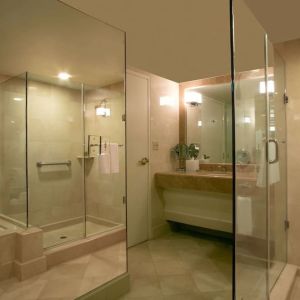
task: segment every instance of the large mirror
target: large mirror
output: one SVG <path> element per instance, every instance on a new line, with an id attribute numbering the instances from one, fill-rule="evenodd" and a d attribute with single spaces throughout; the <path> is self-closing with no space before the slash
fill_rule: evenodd
<path id="1" fill-rule="evenodd" d="M 186 140 L 188 145 L 193 144 L 199 144 L 200 157 L 203 158 L 212 163 L 231 162 L 231 151 L 230 147 L 231 128 L 227 125 L 231 124 L 227 121 L 231 116 L 231 95 L 229 85 L 225 83 L 213 84 L 187 89 L 185 90 L 186 100 Z M 194 95 L 199 98 L 199 103 L 188 102 L 190 94 Z"/>

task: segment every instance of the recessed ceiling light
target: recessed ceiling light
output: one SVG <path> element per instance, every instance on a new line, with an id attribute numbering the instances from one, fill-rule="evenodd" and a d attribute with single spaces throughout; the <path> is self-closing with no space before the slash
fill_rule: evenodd
<path id="1" fill-rule="evenodd" d="M 24 99 L 20 97 L 14 97 L 13 100 L 16 101 L 22 101 Z"/>
<path id="2" fill-rule="evenodd" d="M 72 77 L 71 76 L 71 75 L 65 72 L 61 72 L 58 74 L 58 78 L 62 80 L 67 80 Z"/>

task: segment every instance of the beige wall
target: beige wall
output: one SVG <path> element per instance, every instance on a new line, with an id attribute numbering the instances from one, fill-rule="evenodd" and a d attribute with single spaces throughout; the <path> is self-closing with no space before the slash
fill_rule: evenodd
<path id="1" fill-rule="evenodd" d="M 103 174 L 99 169 L 99 162 L 98 158 L 86 160 L 85 175 L 85 196 L 87 208 L 87 215 L 110 221 L 117 223 L 125 223 L 125 206 L 123 203 L 123 196 L 125 196 L 125 124 L 122 120 L 122 116 L 125 112 L 124 87 L 123 82 L 103 88 L 95 89 L 86 92 L 85 97 L 85 139 L 89 135 L 101 136 L 106 140 L 112 143 L 117 143 L 120 145 L 119 150 L 119 164 L 120 168 L 119 173 L 107 174 Z M 107 99 L 111 112 L 111 117 L 96 116 L 95 111 L 95 106 L 100 104 L 102 99 Z"/>
<path id="2" fill-rule="evenodd" d="M 179 143 L 179 107 L 178 103 L 179 93 L 179 85 L 175 82 L 163 78 L 152 74 L 149 74 L 151 83 L 150 94 L 150 159 L 151 163 L 150 167 L 151 193 L 151 205 L 152 227 L 152 231 L 154 236 L 159 234 L 167 228 L 164 216 L 164 209 L 162 199 L 155 186 L 154 178 L 154 174 L 158 172 L 175 170 L 178 163 L 171 154 L 170 149 Z M 175 101 L 174 106 L 160 106 L 160 96 L 167 96 L 172 97 Z M 152 147 L 153 143 L 158 143 L 158 150 L 154 150 Z"/>
<path id="3" fill-rule="evenodd" d="M 288 234 L 288 261 L 293 264 L 300 265 L 300 243 L 299 239 L 300 227 L 300 206 L 299 189 L 300 167 L 299 153 L 300 145 L 300 139 L 299 135 L 300 129 L 300 40 L 295 40 L 278 45 L 278 49 L 286 63 L 286 85 L 289 98 L 289 102 L 287 106 L 287 138 L 288 142 L 287 146 L 288 180 L 288 218 L 290 222 L 290 228 Z"/>
<path id="4" fill-rule="evenodd" d="M 29 196 L 29 223 L 38 226 L 64 221 L 71 218 L 83 217 L 84 213 L 83 188 L 83 166 L 81 161 L 76 157 L 83 154 L 83 122 L 81 96 L 81 89 L 72 89 L 30 80 L 28 87 L 28 172 L 29 176 L 28 180 Z M 62 166 L 46 166 L 39 168 L 35 165 L 39 161 L 52 162 L 72 160 L 72 167 Z"/>

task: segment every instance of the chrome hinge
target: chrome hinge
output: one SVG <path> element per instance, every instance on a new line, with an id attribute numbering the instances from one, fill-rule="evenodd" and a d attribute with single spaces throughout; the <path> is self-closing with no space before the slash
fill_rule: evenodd
<path id="1" fill-rule="evenodd" d="M 285 230 L 288 230 L 290 226 L 290 222 L 287 220 L 285 220 L 284 223 Z"/>
<path id="2" fill-rule="evenodd" d="M 286 93 L 284 93 L 283 100 L 284 100 L 284 104 L 287 104 L 289 100 L 289 99 Z"/>
<path id="3" fill-rule="evenodd" d="M 123 196 L 123 204 L 126 204 L 127 202 L 126 196 Z"/>

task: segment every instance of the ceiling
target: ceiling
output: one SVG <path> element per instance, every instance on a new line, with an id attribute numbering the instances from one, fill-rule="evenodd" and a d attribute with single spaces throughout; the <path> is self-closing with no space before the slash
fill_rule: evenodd
<path id="1" fill-rule="evenodd" d="M 62 1 L 108 23 L 120 28 L 126 32 L 127 46 L 127 61 L 128 65 L 153 73 L 177 82 L 187 81 L 200 78 L 216 76 L 230 73 L 230 29 L 228 0 L 120 0 L 64 0 Z"/>
<path id="2" fill-rule="evenodd" d="M 64 4 L 54 0 L 0 0 L 0 74 L 5 75 L 19 74 L 28 71 L 41 75 L 54 76 L 60 71 L 69 71 L 76 81 L 101 86 L 122 80 L 124 69 L 124 39 L 123 32 L 115 28 L 126 31 L 127 65 L 147 71 L 177 82 L 181 82 L 223 75 L 230 73 L 230 32 L 228 0 L 95 0 L 61 0 Z M 300 37 L 300 27 L 297 23 L 300 0 L 245 0 L 258 19 L 268 32 L 272 41 L 277 42 Z M 263 30 L 243 1 L 234 1 L 238 7 L 235 11 L 236 23 L 236 48 L 239 54 L 236 58 L 236 69 L 240 71 L 261 68 L 264 61 L 263 48 Z M 96 18 L 116 27 L 112 28 L 95 19 Z M 77 8 L 80 12 L 68 8 L 67 5 Z"/>
<path id="3" fill-rule="evenodd" d="M 265 29 L 269 36 L 272 42 L 277 43 L 300 38 L 300 19 L 299 15 L 300 9 L 300 0 L 245 0 L 248 6 Z"/>
<path id="4" fill-rule="evenodd" d="M 127 64 L 178 82 L 188 81 L 203 78 L 218 76 L 230 73 L 230 33 L 229 10 L 229 0 L 142 0 L 62 0 L 63 2 L 117 27 L 125 31 L 127 36 Z M 236 61 L 237 70 L 249 70 L 263 67 L 264 61 L 263 48 L 264 31 L 249 9 L 242 0 L 235 0 L 236 48 L 240 54 Z M 252 3 L 262 4 L 266 0 L 251 0 L 253 12 L 260 8 Z M 280 23 L 277 19 L 272 22 Z"/>
<path id="5" fill-rule="evenodd" d="M 0 0 L 0 38 L 1 42 L 0 53 L 0 75 L 18 75 L 25 72 L 36 74 L 41 78 L 49 78 L 49 82 L 55 81 L 58 73 L 63 71 L 71 74 L 74 82 L 84 83 L 95 86 L 103 86 L 124 80 L 125 35 L 123 31 L 118 30 L 65 5 L 57 1 L 49 0 L 28 0 L 24 1 L 16 0 Z"/>

